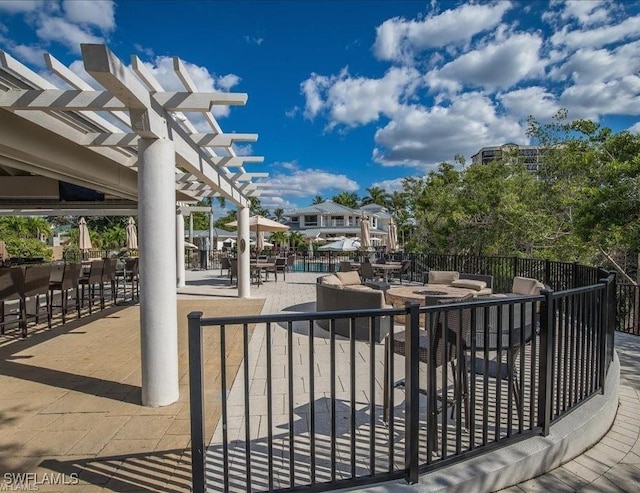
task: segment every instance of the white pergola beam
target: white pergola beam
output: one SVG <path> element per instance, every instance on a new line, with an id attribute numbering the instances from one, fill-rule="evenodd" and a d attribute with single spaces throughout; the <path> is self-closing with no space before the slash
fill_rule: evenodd
<path id="1" fill-rule="evenodd" d="M 209 111 L 213 105 L 245 105 L 247 100 L 247 94 L 241 93 L 205 92 L 192 93 L 186 92 L 163 92 L 153 94 L 153 98 L 167 111 L 193 112 L 200 112 Z"/>
<path id="2" fill-rule="evenodd" d="M 195 143 L 201 147 L 230 147 L 235 141 L 250 142 L 256 142 L 258 139 L 258 134 L 246 134 L 224 133 L 219 134 L 209 133 L 193 133 L 191 136 Z"/>

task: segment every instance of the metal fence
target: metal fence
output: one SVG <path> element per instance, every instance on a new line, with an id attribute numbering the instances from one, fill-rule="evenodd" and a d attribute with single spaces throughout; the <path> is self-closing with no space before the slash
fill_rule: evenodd
<path id="1" fill-rule="evenodd" d="M 189 358 L 193 491 L 287 491 L 298 490 L 319 491 L 370 484 L 400 478 L 415 483 L 418 475 L 533 435 L 548 434 L 550 425 L 603 389 L 607 370 L 613 357 L 616 294 L 614 274 L 588 285 L 572 287 L 576 283 L 599 276 L 597 269 L 590 273 L 571 265 L 551 271 L 557 282 L 571 285 L 570 289 L 545 291 L 539 296 L 488 298 L 479 301 L 422 307 L 415 303 L 392 309 L 233 317 L 203 318 L 201 313 L 189 314 Z M 203 339 L 214 332 L 219 337 L 220 365 L 219 389 L 212 389 L 203 381 Z M 226 373 L 226 333 L 232 329 L 242 331 L 242 366 L 235 376 Z M 220 395 L 221 419 L 212 437 L 205 435 L 205 395 Z M 404 322 L 404 330 L 378 345 L 375 340 L 375 328 Z M 259 348 L 250 346 L 250 329 L 264 332 L 264 343 Z M 356 340 L 356 325 L 364 323 L 370 328 L 368 340 Z M 400 405 L 395 402 L 399 378 L 405 394 Z M 522 263 L 522 269 L 544 269 L 544 264 Z"/>

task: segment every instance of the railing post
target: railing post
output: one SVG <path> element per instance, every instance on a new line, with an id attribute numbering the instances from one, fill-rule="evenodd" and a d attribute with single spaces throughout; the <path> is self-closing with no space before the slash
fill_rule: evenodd
<path id="1" fill-rule="evenodd" d="M 204 421 L 204 405 L 203 398 L 204 392 L 203 383 L 203 351 L 201 321 L 203 312 L 191 312 L 188 316 L 189 360 L 189 382 L 190 404 L 191 437 L 192 467 L 192 493 L 202 493 L 206 492 L 205 471 Z"/>
<path id="2" fill-rule="evenodd" d="M 544 290 L 540 293 L 546 298 L 542 301 L 540 311 L 540 362 L 538 379 L 540 387 L 539 392 L 537 416 L 538 414 L 538 424 L 542 429 L 542 436 L 548 436 L 552 417 L 553 395 L 553 348 L 554 336 L 553 332 L 554 322 L 553 300 L 551 299 L 552 291 Z"/>
<path id="3" fill-rule="evenodd" d="M 544 283 L 548 286 L 551 286 L 551 262 L 549 259 L 545 259 L 545 272 L 544 277 L 545 275 L 545 279 Z"/>
<path id="4" fill-rule="evenodd" d="M 419 322 L 419 304 L 415 302 L 408 302 L 404 305 L 406 310 L 405 319 L 405 343 L 406 347 L 405 364 L 405 413 L 406 417 L 405 436 L 405 466 L 407 474 L 407 483 L 414 484 L 418 482 L 419 423 Z"/>
<path id="5" fill-rule="evenodd" d="M 598 353 L 600 362 L 600 366 L 598 370 L 598 376 L 601 387 L 601 393 L 605 394 L 606 369 L 608 365 L 607 360 L 607 348 L 609 328 L 609 314 L 610 306 L 611 286 L 609 277 L 599 281 L 605 287 L 602 299 L 601 325 L 600 328 Z"/>
<path id="6" fill-rule="evenodd" d="M 572 265 L 572 288 L 576 288 L 580 286 L 580 284 L 578 281 L 578 269 L 579 265 L 577 261 L 574 261 Z"/>

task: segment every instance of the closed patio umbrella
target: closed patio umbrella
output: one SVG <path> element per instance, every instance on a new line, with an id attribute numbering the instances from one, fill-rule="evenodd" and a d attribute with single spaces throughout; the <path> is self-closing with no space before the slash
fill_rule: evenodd
<path id="1" fill-rule="evenodd" d="M 392 219 L 389 224 L 388 235 L 387 242 L 388 240 L 388 249 L 391 253 L 397 250 L 397 229 L 394 221 Z"/>
<path id="2" fill-rule="evenodd" d="M 79 228 L 78 245 L 79 250 L 84 253 L 88 250 L 92 248 L 92 246 L 89 231 L 84 217 L 81 217 L 78 224 Z"/>
<path id="3" fill-rule="evenodd" d="M 264 233 L 265 232 L 261 231 L 256 234 L 256 251 L 259 253 L 263 250 L 265 246 Z"/>
<path id="4" fill-rule="evenodd" d="M 126 229 L 127 239 L 127 249 L 132 250 L 137 250 L 138 248 L 137 231 L 134 219 L 133 217 L 129 217 L 128 222 Z"/>
<path id="5" fill-rule="evenodd" d="M 361 231 L 361 250 L 367 250 L 371 249 L 371 242 L 369 228 L 369 224 L 368 217 L 362 214 L 360 223 Z"/>

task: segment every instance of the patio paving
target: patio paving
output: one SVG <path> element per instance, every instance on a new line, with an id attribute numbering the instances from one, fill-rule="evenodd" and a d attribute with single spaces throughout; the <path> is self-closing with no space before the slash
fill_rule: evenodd
<path id="1" fill-rule="evenodd" d="M 147 408 L 140 405 L 138 310 L 136 306 L 115 307 L 53 329 L 35 331 L 25 340 L 7 341 L 0 338 L 0 388 L 4 389 L 0 409 L 0 487 L 6 473 L 34 472 L 40 480 L 47 473 L 79 474 L 80 484 L 39 485 L 41 491 L 147 491 L 170 492 L 188 491 L 190 478 L 188 393 L 186 378 L 186 314 L 193 309 L 203 310 L 206 315 L 239 315 L 275 313 L 283 310 L 304 311 L 315 296 L 316 273 L 289 273 L 285 282 L 268 282 L 259 287 L 252 286 L 252 300 L 239 300 L 219 271 L 187 271 L 188 286 L 180 290 L 180 337 L 181 397 L 179 402 L 163 408 Z M 621 364 L 620 408 L 613 427 L 598 445 L 556 470 L 503 491 L 640 491 L 640 418 L 637 412 L 640 396 L 640 338 L 617 333 L 616 342 Z M 213 385 L 207 388 L 207 401 L 214 403 L 207 411 L 207 436 L 212 436 L 220 414 Z M 211 358 L 207 363 L 209 382 L 217 378 L 216 337 L 208 336 L 207 343 Z M 233 374 L 241 363 L 240 343 L 231 344 L 228 338 L 227 369 Z M 252 349 L 264 345 L 264 331 L 255 331 L 251 341 Z M 260 371 L 256 361 L 252 371 Z"/>

